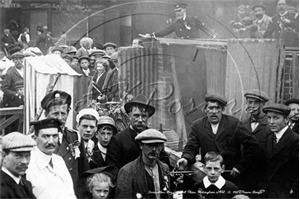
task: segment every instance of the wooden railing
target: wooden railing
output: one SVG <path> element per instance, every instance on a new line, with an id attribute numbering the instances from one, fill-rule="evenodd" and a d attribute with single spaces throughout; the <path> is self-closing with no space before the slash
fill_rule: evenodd
<path id="1" fill-rule="evenodd" d="M 5 132 L 5 128 L 7 127 L 14 122 L 19 119 L 18 126 L 18 130 L 19 132 L 23 132 L 23 126 L 21 126 L 23 119 L 23 107 L 10 107 L 6 108 L 0 108 L 0 117 L 1 115 L 0 124 L 0 131 L 2 135 L 9 132 Z"/>

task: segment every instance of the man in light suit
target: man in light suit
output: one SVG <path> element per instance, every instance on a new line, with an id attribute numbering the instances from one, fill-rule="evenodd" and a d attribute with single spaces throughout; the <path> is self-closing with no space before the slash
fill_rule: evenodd
<path id="1" fill-rule="evenodd" d="M 268 183 L 266 190 L 266 197 L 271 198 L 290 198 L 290 193 L 293 192 L 299 193 L 298 192 L 299 187 L 293 187 L 294 183 L 298 180 L 299 172 L 299 137 L 293 130 L 289 128 L 288 123 L 288 116 L 290 112 L 290 108 L 285 105 L 281 104 L 272 104 L 262 109 L 267 114 L 268 122 L 270 129 L 274 133 L 268 136 L 267 161 Z M 299 195 L 295 197 L 299 199 Z"/>

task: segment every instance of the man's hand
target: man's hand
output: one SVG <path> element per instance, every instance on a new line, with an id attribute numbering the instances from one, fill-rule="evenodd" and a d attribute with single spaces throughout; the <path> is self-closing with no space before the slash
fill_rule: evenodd
<path id="1" fill-rule="evenodd" d="M 185 170 L 187 166 L 188 162 L 185 158 L 182 158 L 178 160 L 176 164 L 177 169 L 180 170 Z"/>
<path id="2" fill-rule="evenodd" d="M 237 169 L 233 167 L 230 174 L 234 177 L 237 177 L 240 173 Z"/>
<path id="3" fill-rule="evenodd" d="M 139 34 L 139 36 L 141 36 L 143 38 L 149 39 L 153 38 L 153 35 L 148 33 L 149 34 L 142 35 L 144 34 Z"/>

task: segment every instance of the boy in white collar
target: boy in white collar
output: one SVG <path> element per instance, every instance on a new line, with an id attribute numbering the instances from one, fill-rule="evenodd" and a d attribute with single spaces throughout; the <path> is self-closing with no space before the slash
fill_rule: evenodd
<path id="1" fill-rule="evenodd" d="M 204 196 L 206 198 L 232 198 L 235 194 L 233 193 L 239 189 L 231 182 L 224 179 L 221 175 L 224 171 L 225 167 L 222 155 L 216 152 L 212 151 L 211 152 L 207 152 L 204 158 L 205 165 L 204 169 L 207 176 L 205 176 L 201 182 L 197 182 L 193 187 L 192 189 L 195 194 L 201 198 Z"/>

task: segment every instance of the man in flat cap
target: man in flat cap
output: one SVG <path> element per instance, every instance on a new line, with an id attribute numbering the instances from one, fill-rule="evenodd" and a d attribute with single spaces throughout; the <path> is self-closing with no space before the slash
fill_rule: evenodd
<path id="1" fill-rule="evenodd" d="M 299 136 L 293 130 L 289 128 L 288 123 L 288 116 L 291 110 L 288 106 L 281 104 L 273 104 L 263 108 L 263 111 L 267 114 L 268 122 L 270 128 L 273 134 L 269 135 L 267 143 L 268 144 L 267 153 L 267 171 L 268 176 L 266 189 L 266 198 L 290 198 L 290 193 L 295 192 L 299 193 L 299 190 L 290 191 L 294 188 L 299 189 L 299 187 L 293 187 L 294 183 L 298 180 L 299 182 Z"/>
<path id="2" fill-rule="evenodd" d="M 1 175 L 0 181 L 1 185 L 0 198 L 13 198 L 11 199 L 20 198 L 36 198 L 32 192 L 32 187 L 31 182 L 25 179 L 25 173 L 28 167 L 30 160 L 31 155 L 31 151 L 36 144 L 33 139 L 18 132 L 13 132 L 3 137 L 3 142 L 2 146 L 3 154 L 3 165 L 1 169 Z"/>
<path id="3" fill-rule="evenodd" d="M 97 130 L 97 123 L 99 118 L 99 114 L 98 113 L 95 109 L 91 108 L 85 108 L 80 111 L 76 117 L 77 129 L 78 130 L 84 145 L 85 152 L 89 162 L 91 161 L 91 157 L 93 152 L 93 149 L 95 145 L 94 141 L 91 139 L 95 137 L 94 136 Z"/>
<path id="4" fill-rule="evenodd" d="M 69 114 L 71 102 L 71 96 L 67 93 L 63 91 L 56 90 L 46 95 L 43 99 L 41 103 L 41 107 L 45 110 L 45 118 L 52 118 L 60 120 L 62 124 L 61 126 L 62 132 L 59 132 L 59 140 L 56 148 L 55 153 L 63 158 L 71 175 L 73 181 L 74 187 L 76 187 L 76 183 L 79 175 L 85 171 L 89 169 L 89 167 L 86 155 L 84 152 L 84 146 L 83 142 L 80 142 L 80 137 L 79 133 L 72 129 L 66 127 L 65 125 Z"/>
<path id="5" fill-rule="evenodd" d="M 265 187 L 266 179 L 266 167 L 267 145 L 267 139 L 271 132 L 267 121 L 267 117 L 262 110 L 265 103 L 269 101 L 268 95 L 262 91 L 257 89 L 251 89 L 244 93 L 244 97 L 246 98 L 246 107 L 245 111 L 248 113 L 248 118 L 244 122 L 245 127 L 249 130 L 259 143 L 260 147 L 260 151 L 255 159 L 244 173 L 244 187 L 239 187 L 239 188 L 247 191 L 260 190 Z M 250 198 L 261 197 L 261 196 L 257 194 L 253 194 Z"/>
<path id="6" fill-rule="evenodd" d="M 228 180 L 235 183 L 239 187 L 242 181 L 239 174 L 242 174 L 253 161 L 259 150 L 259 145 L 255 138 L 252 136 L 250 131 L 235 117 L 223 114 L 227 102 L 223 97 L 212 94 L 207 94 L 205 97 L 205 104 L 204 111 L 206 116 L 193 122 L 187 143 L 182 154 L 182 158 L 178 160 L 177 165 L 180 169 L 185 169 L 186 167 L 195 163 L 195 157 L 198 153 L 201 147 L 201 159 L 203 160 L 206 153 L 210 151 L 215 151 L 220 153 L 224 159 L 226 169 L 231 171 L 229 175 L 224 174 L 224 177 Z M 241 149 L 243 146 L 243 152 Z"/>
<path id="7" fill-rule="evenodd" d="M 33 192 L 36 198 L 58 199 L 71 198 L 76 198 L 73 186 L 72 178 L 62 157 L 55 154 L 54 153 L 58 143 L 59 138 L 59 134 L 61 123 L 58 119 L 49 118 L 43 120 L 30 122 L 30 125 L 34 125 L 34 137 L 36 141 L 37 145 L 36 150 L 32 151 L 31 161 L 28 169 L 26 173 L 28 178 L 31 182 L 33 187 Z"/>
<path id="8" fill-rule="evenodd" d="M 117 45 L 116 44 L 111 42 L 108 42 L 103 45 L 103 49 L 105 50 L 107 55 L 110 56 L 114 53 L 116 52 Z"/>
<path id="9" fill-rule="evenodd" d="M 168 191 L 168 177 L 169 169 L 167 165 L 158 159 L 160 152 L 164 149 L 164 144 L 167 140 L 166 136 L 157 130 L 153 129 L 147 129 L 136 136 L 135 139 L 138 143 L 142 151 L 140 156 L 138 158 L 122 167 L 118 174 L 116 192 L 115 198 L 167 198 L 167 194 L 164 192 Z"/>
<path id="10" fill-rule="evenodd" d="M 288 107 L 292 110 L 291 111 L 289 115 L 289 126 L 295 133 L 299 134 L 299 99 L 294 98 L 287 100 L 285 103 L 286 106 L 290 106 Z"/>
<path id="11" fill-rule="evenodd" d="M 252 9 L 256 18 L 255 19 L 252 23 L 257 25 L 259 29 L 258 30 L 260 34 L 260 35 L 262 38 L 271 20 L 271 19 L 272 18 L 265 14 L 266 10 L 266 8 L 265 6 L 261 4 L 257 4 L 252 7 Z"/>
<path id="12" fill-rule="evenodd" d="M 129 115 L 130 119 L 130 123 L 128 127 L 123 131 L 113 136 L 107 150 L 106 159 L 108 165 L 113 165 L 120 169 L 126 164 L 136 159 L 140 155 L 141 151 L 138 143 L 134 140 L 137 135 L 148 128 L 147 126 L 148 120 L 155 112 L 155 108 L 151 105 L 149 103 L 144 95 L 138 95 L 135 99 L 125 104 L 125 112 Z M 161 154 L 161 158 L 164 158 L 164 155 Z"/>
<path id="13" fill-rule="evenodd" d="M 146 34 L 145 36 L 146 38 L 157 37 L 163 37 L 175 32 L 178 38 L 185 39 L 189 39 L 200 38 L 199 30 L 203 31 L 208 37 L 213 38 L 215 37 L 213 32 L 205 26 L 205 24 L 199 20 L 199 18 L 195 16 L 187 16 L 186 11 L 187 4 L 183 3 L 179 3 L 174 5 L 176 16 L 176 20 L 166 27 L 151 34 Z"/>

